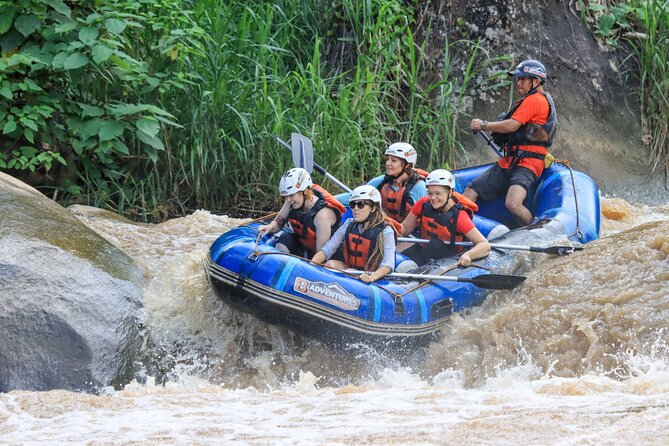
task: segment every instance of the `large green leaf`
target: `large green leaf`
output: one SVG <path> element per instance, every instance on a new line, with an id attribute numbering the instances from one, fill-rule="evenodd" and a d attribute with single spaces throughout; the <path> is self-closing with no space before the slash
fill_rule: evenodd
<path id="1" fill-rule="evenodd" d="M 82 112 L 81 116 L 84 117 L 98 117 L 103 115 L 105 110 L 99 107 L 80 103 L 79 102 L 79 106 L 82 108 Z"/>
<path id="2" fill-rule="evenodd" d="M 32 15 L 21 15 L 17 17 L 14 23 L 14 28 L 26 37 L 27 37 L 33 33 L 41 26 L 42 22 L 40 18 L 36 16 Z"/>
<path id="3" fill-rule="evenodd" d="M 71 11 L 69 7 L 61 0 L 49 0 L 48 5 L 52 7 L 55 11 L 68 17 L 71 17 Z"/>
<path id="4" fill-rule="evenodd" d="M 15 121 L 14 120 L 10 120 L 6 122 L 3 128 L 3 134 L 8 134 L 16 130 L 17 126 Z"/>
<path id="5" fill-rule="evenodd" d="M 107 141 L 115 138 L 119 136 L 123 133 L 125 127 L 124 127 L 123 123 L 115 121 L 103 121 L 103 122 L 99 130 L 98 135 L 101 141 Z"/>
<path id="6" fill-rule="evenodd" d="M 85 122 L 81 128 L 81 137 L 84 141 L 88 140 L 91 136 L 99 134 L 100 125 L 101 126 L 103 121 L 99 118 L 95 118 Z"/>
<path id="7" fill-rule="evenodd" d="M 20 120 L 21 124 L 25 127 L 29 128 L 37 133 L 38 129 L 37 125 L 32 119 L 24 117 L 21 117 Z"/>
<path id="8" fill-rule="evenodd" d="M 160 125 L 156 120 L 143 118 L 136 121 L 136 127 L 141 131 L 153 137 L 157 136 L 160 130 Z"/>
<path id="9" fill-rule="evenodd" d="M 6 33 L 10 28 L 13 22 L 14 16 L 16 10 L 15 6 L 11 5 L 0 7 L 0 34 Z"/>
<path id="10" fill-rule="evenodd" d="M 4 52 L 10 53 L 17 49 L 25 40 L 25 37 L 19 32 L 15 29 L 10 29 L 9 31 L 0 37 L 0 46 Z"/>
<path id="11" fill-rule="evenodd" d="M 105 20 L 105 25 L 108 31 L 116 35 L 120 34 L 125 30 L 126 26 L 126 22 L 120 19 L 112 18 Z"/>
<path id="12" fill-rule="evenodd" d="M 9 100 L 13 100 L 13 95 L 10 84 L 8 81 L 3 81 L 1 86 L 0 87 L 0 95 L 1 95 Z"/>
<path id="13" fill-rule="evenodd" d="M 157 150 L 164 150 L 164 147 L 162 141 L 156 137 L 147 134 L 140 130 L 137 134 L 138 138 L 143 142 L 156 149 Z"/>
<path id="14" fill-rule="evenodd" d="M 116 152 L 124 155 L 128 155 L 130 154 L 129 149 L 123 142 L 117 139 L 116 138 L 113 142 L 113 147 Z"/>
<path id="15" fill-rule="evenodd" d="M 112 55 L 114 50 L 110 48 L 103 44 L 98 44 L 93 47 L 92 54 L 93 59 L 95 63 L 99 64 L 107 60 Z"/>
<path id="16" fill-rule="evenodd" d="M 73 53 L 65 59 L 64 64 L 64 68 L 67 70 L 71 70 L 83 67 L 89 63 L 89 59 L 85 54 L 81 53 Z"/>
<path id="17" fill-rule="evenodd" d="M 97 39 L 99 35 L 99 30 L 94 27 L 82 27 L 79 32 L 79 40 L 85 44 L 90 45 L 94 43 Z"/>

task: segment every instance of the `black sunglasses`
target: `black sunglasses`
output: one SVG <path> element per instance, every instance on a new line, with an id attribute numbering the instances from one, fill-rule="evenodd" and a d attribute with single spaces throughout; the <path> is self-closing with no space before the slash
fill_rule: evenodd
<path id="1" fill-rule="evenodd" d="M 351 210 L 352 209 L 356 207 L 359 209 L 363 209 L 366 205 L 371 205 L 369 202 L 365 201 L 358 201 L 350 203 Z"/>

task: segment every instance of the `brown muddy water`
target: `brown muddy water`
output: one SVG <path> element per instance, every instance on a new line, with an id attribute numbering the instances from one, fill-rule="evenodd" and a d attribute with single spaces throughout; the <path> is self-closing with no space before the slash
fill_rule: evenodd
<path id="1" fill-rule="evenodd" d="M 208 246 L 222 233 L 241 221 L 203 211 L 158 225 L 139 225 L 94 208 L 78 207 L 71 210 L 75 216 L 136 260 L 150 279 L 145 294 L 145 359 L 136 380 L 122 389 L 106 389 L 99 395 L 60 391 L 38 392 L 15 391 L 0 395 L 0 444 L 121 444 L 126 445 L 237 444 L 435 445 L 440 444 L 665 444 L 669 443 L 669 205 L 648 207 L 614 198 L 603 198 L 603 237 L 582 251 L 562 258 L 530 253 L 520 259 L 528 264 L 527 281 L 516 290 L 492 293 L 483 305 L 453 318 L 438 340 L 409 364 L 363 346 L 340 352 L 228 309 L 212 292 L 203 268 Z"/>

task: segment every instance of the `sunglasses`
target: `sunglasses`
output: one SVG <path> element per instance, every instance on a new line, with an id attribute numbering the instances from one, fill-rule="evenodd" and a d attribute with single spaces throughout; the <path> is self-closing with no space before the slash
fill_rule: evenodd
<path id="1" fill-rule="evenodd" d="M 372 205 L 368 202 L 364 201 L 358 201 L 350 203 L 351 210 L 357 207 L 358 209 L 362 209 L 367 205 Z"/>

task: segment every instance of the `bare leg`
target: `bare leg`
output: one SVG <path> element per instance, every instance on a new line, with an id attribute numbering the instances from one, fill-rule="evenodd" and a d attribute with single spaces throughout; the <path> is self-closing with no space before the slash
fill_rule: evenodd
<path id="1" fill-rule="evenodd" d="M 402 252 L 412 246 L 413 246 L 413 243 L 405 242 L 398 242 L 396 246 L 396 252 Z"/>
<path id="2" fill-rule="evenodd" d="M 336 260 L 328 260 L 325 264 L 324 266 L 331 268 L 340 270 L 344 270 L 348 268 L 347 267 L 343 262 Z"/>
<path id="3" fill-rule="evenodd" d="M 290 252 L 287 246 L 282 243 L 277 243 L 275 247 L 277 249 L 286 253 L 288 253 Z"/>
<path id="4" fill-rule="evenodd" d="M 523 203 L 527 195 L 526 189 L 518 185 L 511 185 L 507 193 L 505 204 L 508 209 L 520 225 L 527 225 L 531 223 L 533 218 L 531 212 L 525 207 Z"/>
<path id="5" fill-rule="evenodd" d="M 478 195 L 474 190 L 469 187 L 466 187 L 463 193 L 464 196 L 470 200 L 474 202 L 476 202 Z"/>

